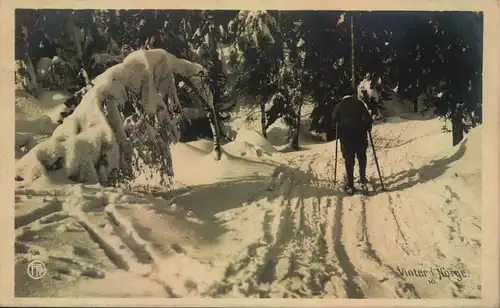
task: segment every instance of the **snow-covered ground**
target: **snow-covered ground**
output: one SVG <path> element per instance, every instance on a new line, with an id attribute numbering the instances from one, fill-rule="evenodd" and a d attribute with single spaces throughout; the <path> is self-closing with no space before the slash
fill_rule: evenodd
<path id="1" fill-rule="evenodd" d="M 381 192 L 371 148 L 369 152 L 367 172 L 377 191 L 374 196 L 345 196 L 333 182 L 335 143 L 318 143 L 303 132 L 300 152 L 281 151 L 286 128 L 278 122 L 270 129 L 268 141 L 252 129 L 241 128 L 233 142 L 225 145 L 222 161 L 215 161 L 211 152 L 213 144 L 205 140 L 177 144 L 172 150 L 177 189 L 166 192 L 155 186 L 154 180 L 138 179 L 139 187 L 129 190 L 71 183 L 53 171 L 25 187 L 18 181 L 15 195 L 16 257 L 15 296 L 60 297 L 231 297 L 418 298 L 479 298 L 481 293 L 481 127 L 473 129 L 457 147 L 451 147 L 451 135 L 441 132 L 443 121 L 410 114 L 402 114 L 374 127 L 373 137 L 387 192 Z M 16 104 L 16 131 L 19 140 L 17 158 L 51 133 L 59 105 L 57 92 L 40 102 L 34 102 L 31 98 L 18 96 Z M 35 259 L 45 262 L 48 272 L 42 280 L 31 280 L 26 273 L 26 264 Z M 339 157 L 337 178 L 344 177 L 343 160 Z M 240 121 L 232 127 L 243 127 Z"/>

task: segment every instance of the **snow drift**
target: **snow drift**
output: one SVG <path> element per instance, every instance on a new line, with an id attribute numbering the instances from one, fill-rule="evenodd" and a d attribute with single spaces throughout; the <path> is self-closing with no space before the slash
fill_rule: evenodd
<path id="1" fill-rule="evenodd" d="M 213 107 L 211 92 L 204 85 L 200 75 L 205 70 L 201 66 L 176 57 L 162 49 L 135 51 L 128 55 L 123 62 L 112 67 L 93 80 L 94 85 L 84 96 L 81 102 L 74 111 L 61 125 L 57 127 L 50 138 L 37 145 L 16 164 L 16 178 L 29 182 L 46 175 L 51 171 L 62 169 L 68 178 L 78 182 L 97 182 L 106 185 L 116 180 L 118 171 L 131 173 L 134 155 L 133 146 L 138 151 L 137 155 L 144 163 L 157 166 L 166 175 L 173 176 L 170 148 L 169 144 L 177 142 L 179 138 L 177 124 L 181 108 L 174 82 L 174 73 L 187 77 L 209 105 Z M 134 98 L 140 102 L 135 108 L 138 119 L 134 119 L 133 114 L 125 115 L 124 109 Z"/>
<path id="2" fill-rule="evenodd" d="M 250 155 L 252 156 L 259 157 L 263 155 L 270 155 L 278 151 L 274 147 L 267 139 L 262 136 L 262 134 L 254 130 L 248 129 L 240 129 L 237 134 L 235 140 L 227 144 L 223 147 L 225 151 L 232 153 L 233 155 L 240 156 Z"/>
<path id="3" fill-rule="evenodd" d="M 174 146 L 172 150 L 172 155 L 174 163 L 174 169 L 176 173 L 176 181 L 188 185 L 198 185 L 206 183 L 212 183 L 213 179 L 216 178 L 221 181 L 226 181 L 234 179 L 250 174 L 253 176 L 262 175 L 269 172 L 269 164 L 262 164 L 261 159 L 265 157 L 270 158 L 278 151 L 258 132 L 253 130 L 241 129 L 234 140 L 226 144 L 222 148 L 222 153 L 220 161 L 215 162 L 210 154 L 213 145 L 212 142 L 204 139 L 187 143 L 179 143 Z"/>

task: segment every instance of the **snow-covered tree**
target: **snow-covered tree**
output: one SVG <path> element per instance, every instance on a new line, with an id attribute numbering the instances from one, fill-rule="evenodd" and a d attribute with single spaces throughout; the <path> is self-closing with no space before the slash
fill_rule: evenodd
<path id="1" fill-rule="evenodd" d="M 302 107 L 305 99 L 310 97 L 310 92 L 306 86 L 312 75 L 304 67 L 307 55 L 303 48 L 305 41 L 305 34 L 302 27 L 302 22 L 283 16 L 280 12 L 279 25 L 282 35 L 284 54 L 281 62 L 282 66 L 279 70 L 277 81 L 278 90 L 271 100 L 271 108 L 268 112 L 267 117 L 267 124 L 270 125 L 278 118 L 282 118 L 289 128 L 288 140 L 290 149 L 299 150 L 299 134 L 302 115 Z"/>
<path id="2" fill-rule="evenodd" d="M 401 12 L 397 14 L 382 12 L 361 12 L 355 16 L 356 70 L 361 78 L 366 74 L 370 75 L 371 88 L 375 89 L 381 98 L 388 93 L 384 88 L 397 88 L 399 97 L 412 102 L 416 113 L 431 108 L 436 115 L 452 122 L 453 145 L 458 144 L 469 129 L 481 123 L 482 119 L 481 113 L 482 103 L 481 93 L 482 39 L 482 14 L 474 12 Z M 426 108 L 419 110 L 419 103 L 422 99 Z"/>
<path id="3" fill-rule="evenodd" d="M 217 159 L 220 159 L 221 152 L 220 137 L 223 136 L 221 122 L 229 120 L 229 114 L 226 112 L 235 104 L 229 104 L 230 100 L 227 87 L 227 71 L 225 65 L 225 61 L 221 43 L 226 40 L 227 32 L 212 11 L 203 11 L 201 15 L 201 21 L 190 39 L 190 44 L 196 51 L 197 58 L 200 62 L 208 71 L 206 78 L 206 83 L 210 85 L 210 88 L 213 94 L 214 108 L 206 110 L 210 126 L 214 134 L 214 147 L 218 156 Z"/>
<path id="4" fill-rule="evenodd" d="M 426 45 L 430 42 L 422 41 L 423 54 L 430 53 L 436 55 L 433 63 L 427 60 L 424 67 L 414 67 L 420 74 L 425 73 L 425 77 L 420 79 L 422 83 L 431 85 L 434 92 L 425 103 L 434 109 L 436 115 L 451 121 L 452 125 L 452 139 L 453 145 L 457 145 L 468 131 L 482 122 L 482 51 L 483 45 L 482 26 L 482 13 L 470 12 L 465 12 L 458 14 L 450 12 L 441 12 L 436 14 L 431 23 L 436 45 Z"/>
<path id="5" fill-rule="evenodd" d="M 75 109 L 53 133 L 51 137 L 36 146 L 19 160 L 16 166 L 16 180 L 33 181 L 55 170 L 63 170 L 68 179 L 79 182 L 98 182 L 105 186 L 128 181 L 142 171 L 141 166 L 146 165 L 162 174 L 164 182 L 168 186 L 168 179 L 173 176 L 170 144 L 179 141 L 179 134 L 177 124 L 182 110 L 176 91 L 174 73 L 186 77 L 197 90 L 203 102 L 213 108 L 212 95 L 209 88 L 204 86 L 202 76 L 207 71 L 200 65 L 177 57 L 161 49 L 134 51 L 125 58 L 123 62 L 110 68 L 93 80 L 93 86 L 84 94 L 80 103 Z"/>
<path id="6" fill-rule="evenodd" d="M 40 93 L 40 88 L 36 78 L 34 59 L 31 56 L 33 50 L 37 40 L 33 40 L 33 34 L 32 29 L 36 28 L 38 21 L 38 15 L 36 11 L 32 10 L 23 10 L 17 9 L 15 12 L 15 58 L 16 62 L 15 77 L 16 83 L 22 86 L 22 88 L 32 95 L 36 96 Z"/>
<path id="7" fill-rule="evenodd" d="M 98 41 L 97 32 L 93 31 L 92 10 L 75 10 L 17 9 L 16 14 L 16 59 L 20 68 L 17 72 L 21 77 L 25 70 L 27 78 L 24 83 L 30 83 L 25 87 L 29 93 L 35 94 L 44 88 L 61 89 L 72 92 L 80 89 L 85 85 L 80 75 L 81 70 L 86 68 L 86 64 L 94 52 L 94 42 Z"/>
<path id="8" fill-rule="evenodd" d="M 229 23 L 228 28 L 229 35 L 234 39 L 234 44 L 230 51 L 231 65 L 237 67 L 240 71 L 240 75 L 234 89 L 240 94 L 256 100 L 254 104 L 260 107 L 261 129 L 263 136 L 266 136 L 266 128 L 269 126 L 266 120 L 266 104 L 278 90 L 277 78 L 283 57 L 283 46 L 279 29 L 276 19 L 266 11 L 240 11 L 236 17 Z"/>
<path id="9" fill-rule="evenodd" d="M 331 121 L 333 110 L 336 104 L 342 97 L 345 90 L 351 87 L 351 61 L 349 44 L 350 40 L 349 25 L 345 22 L 343 13 L 338 11 L 311 12 L 293 12 L 293 18 L 301 22 L 304 35 L 304 43 L 301 48 L 307 55 L 304 61 L 304 69 L 309 77 L 303 86 L 310 95 L 315 106 L 311 114 L 311 130 L 320 133 L 326 133 L 327 140 L 333 140 L 335 135 L 334 127 Z"/>

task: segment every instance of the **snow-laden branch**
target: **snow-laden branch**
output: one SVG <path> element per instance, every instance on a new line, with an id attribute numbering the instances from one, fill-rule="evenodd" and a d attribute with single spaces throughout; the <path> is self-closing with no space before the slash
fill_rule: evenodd
<path id="1" fill-rule="evenodd" d="M 171 64 L 171 68 L 173 73 L 178 74 L 189 79 L 191 83 L 202 97 L 204 100 L 203 104 L 207 104 L 209 107 L 213 108 L 213 97 L 210 89 L 208 85 L 204 82 L 204 78 L 207 74 L 207 71 L 199 64 L 191 62 L 187 60 L 178 58 L 168 52 L 167 56 L 168 60 Z M 174 89 L 175 92 L 175 86 Z"/>
<path id="2" fill-rule="evenodd" d="M 267 39 L 272 45 L 275 41 L 270 29 L 276 30 L 277 25 L 276 21 L 267 11 L 255 10 L 253 11 L 243 10 L 239 12 L 237 17 L 229 23 L 228 27 L 230 32 L 237 35 L 239 39 L 243 39 L 257 46 L 259 45 L 259 39 Z"/>
<path id="3" fill-rule="evenodd" d="M 133 157 L 148 157 L 148 163 L 159 172 L 169 176 L 173 175 L 170 151 L 170 144 L 178 141 L 180 137 L 177 124 L 180 118 L 181 106 L 176 91 L 174 73 L 188 78 L 209 106 L 213 107 L 212 97 L 209 87 L 204 85 L 201 75 L 205 71 L 202 66 L 176 57 L 162 49 L 141 50 L 130 53 L 123 62 L 110 68 L 93 80 L 93 86 L 83 97 L 80 103 L 75 109 L 54 132 L 50 138 L 37 145 L 18 162 L 16 168 L 16 175 L 26 181 L 32 181 L 47 175 L 49 171 L 63 169 L 69 179 L 80 182 L 100 182 L 103 186 L 115 181 L 119 171 L 129 173 L 138 167 Z M 134 111 L 139 119 L 138 123 L 132 123 L 130 116 L 126 119 L 123 111 L 130 99 L 130 95 L 136 97 L 143 114 Z M 132 129 L 131 134 L 126 132 Z"/>

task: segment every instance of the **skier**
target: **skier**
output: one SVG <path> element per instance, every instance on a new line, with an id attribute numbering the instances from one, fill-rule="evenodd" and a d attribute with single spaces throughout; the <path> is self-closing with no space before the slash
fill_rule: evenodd
<path id="1" fill-rule="evenodd" d="M 355 157 L 357 156 L 359 167 L 360 182 L 364 185 L 367 183 L 366 172 L 367 159 L 366 154 L 368 143 L 367 132 L 371 132 L 373 122 L 370 114 L 364 102 L 354 96 L 354 91 L 350 90 L 346 94 L 336 106 L 333 113 L 333 125 L 338 124 L 338 134 L 341 144 L 341 151 L 345 161 L 346 172 L 347 176 L 347 182 L 343 189 L 349 194 L 355 193 L 354 180 L 354 175 Z"/>

